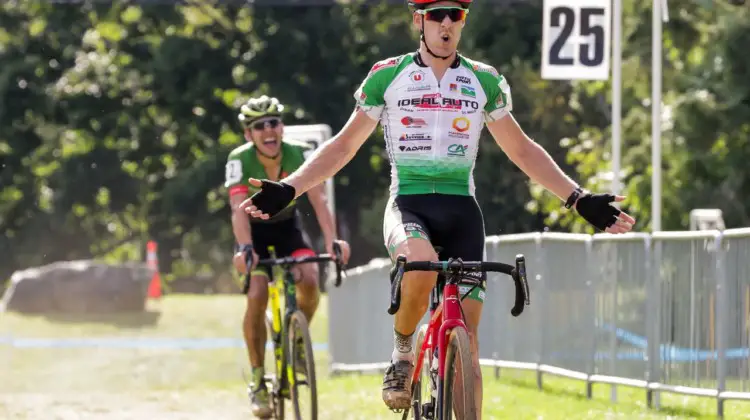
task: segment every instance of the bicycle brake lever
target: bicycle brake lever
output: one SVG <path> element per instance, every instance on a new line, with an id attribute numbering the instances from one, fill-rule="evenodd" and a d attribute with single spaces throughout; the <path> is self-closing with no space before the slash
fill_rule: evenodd
<path id="1" fill-rule="evenodd" d="M 336 272 L 336 276 L 335 287 L 340 287 L 342 280 L 343 264 L 341 261 L 342 259 L 342 250 L 340 244 L 337 242 L 333 242 L 332 247 L 334 252 L 335 258 Z"/>
<path id="2" fill-rule="evenodd" d="M 528 306 L 530 304 L 528 283 L 527 282 L 525 260 L 524 255 L 520 254 L 516 256 L 515 267 L 513 270 L 511 275 L 515 285 L 515 301 L 514 306 L 511 310 L 512 316 L 517 317 L 523 312 L 524 306 Z"/>
<path id="3" fill-rule="evenodd" d="M 394 315 L 400 309 L 401 291 L 401 283 L 404 273 L 404 268 L 406 261 L 406 257 L 403 255 L 399 255 L 396 260 L 396 262 L 390 273 L 391 288 L 390 299 L 390 304 L 387 312 L 391 315 Z"/>

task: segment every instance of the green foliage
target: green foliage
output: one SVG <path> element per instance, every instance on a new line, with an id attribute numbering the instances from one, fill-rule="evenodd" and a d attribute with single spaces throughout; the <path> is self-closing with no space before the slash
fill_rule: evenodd
<path id="1" fill-rule="evenodd" d="M 232 238 L 226 192 L 222 187 L 226 154 L 243 141 L 236 119 L 236 106 L 252 94 L 271 93 L 289 106 L 285 124 L 327 123 L 337 133 L 352 112 L 354 91 L 376 61 L 417 49 L 417 35 L 406 7 L 374 3 L 324 7 L 242 7 L 196 2 L 178 5 L 119 2 L 67 5 L 31 0 L 0 5 L 0 177 L 0 279 L 16 269 L 63 259 L 98 257 L 113 261 L 143 258 L 146 240 L 158 240 L 161 269 L 168 273 L 216 273 L 228 269 Z M 723 7 L 706 8 L 694 1 L 673 12 L 665 33 L 664 106 L 670 116 L 664 120 L 664 227 L 684 228 L 689 207 L 722 207 L 729 225 L 747 224 L 750 180 L 742 160 L 749 153 L 750 83 L 746 77 L 750 63 L 742 48 L 750 39 L 747 12 Z M 572 175 L 593 190 L 609 188 L 610 84 L 601 82 L 566 83 L 543 80 L 539 76 L 541 34 L 540 5 L 526 3 L 507 6 L 479 3 L 473 9 L 463 35 L 461 53 L 496 67 L 509 81 L 514 97 L 514 118 Z M 650 5 L 625 1 L 625 59 L 623 67 L 623 160 L 628 208 L 639 218 L 638 230 L 647 229 L 650 206 L 650 86 L 648 76 L 650 54 Z M 543 192 L 512 164 L 486 133 L 475 172 L 478 199 L 483 208 L 488 234 L 513 233 L 544 228 L 591 231 L 573 212 L 560 212 L 561 200 Z M 390 171 L 380 128 L 335 179 L 340 232 L 353 243 L 353 265 L 385 255 L 381 229 Z M 303 200 L 304 224 L 317 236 L 317 223 L 309 205 Z"/>
<path id="2" fill-rule="evenodd" d="M 662 228 L 669 230 L 689 228 L 689 209 L 710 207 L 723 209 L 727 226 L 746 226 L 748 215 L 742 193 L 747 191 L 747 166 L 738 161 L 747 149 L 747 136 L 742 134 L 747 116 L 748 82 L 744 72 L 750 62 L 740 47 L 743 38 L 748 38 L 747 10 L 720 4 L 708 9 L 697 2 L 687 2 L 678 8 L 670 8 L 670 22 L 664 25 L 664 44 L 662 124 Z M 623 68 L 622 172 L 626 209 L 638 219 L 636 230 L 650 230 L 651 190 L 651 107 L 650 61 L 651 3 L 624 1 Z M 570 101 L 570 108 L 587 111 L 577 135 L 559 138 L 560 145 L 567 149 L 567 162 L 574 166 L 580 183 L 593 190 L 610 190 L 613 175 L 610 167 L 611 137 L 609 108 L 594 106 L 595 102 L 611 98 L 611 83 L 579 82 Z M 593 233 L 593 229 L 573 213 L 559 212 L 559 200 L 548 198 L 536 185 L 532 190 L 550 224 L 558 224 L 569 231 Z"/>

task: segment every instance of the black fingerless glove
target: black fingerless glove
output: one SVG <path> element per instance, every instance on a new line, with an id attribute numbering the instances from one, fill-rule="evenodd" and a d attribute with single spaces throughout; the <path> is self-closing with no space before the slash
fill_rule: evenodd
<path id="1" fill-rule="evenodd" d="M 588 222 L 601 231 L 611 226 L 617 221 L 617 217 L 622 212 L 610 204 L 615 200 L 615 196 L 611 194 L 596 194 L 586 193 L 579 198 L 575 207 L 579 214 Z"/>
<path id="2" fill-rule="evenodd" d="M 260 211 L 267 214 L 272 217 L 285 208 L 293 201 L 296 195 L 296 189 L 287 183 L 266 180 L 262 180 L 261 190 L 251 197 L 252 204 Z"/>

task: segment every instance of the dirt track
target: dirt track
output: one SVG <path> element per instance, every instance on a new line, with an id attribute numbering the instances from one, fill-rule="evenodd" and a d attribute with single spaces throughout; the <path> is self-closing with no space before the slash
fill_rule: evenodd
<path id="1" fill-rule="evenodd" d="M 0 418 L 11 420 L 83 420 L 96 419 L 117 420 L 134 419 L 143 420 L 147 419 L 162 420 L 193 419 L 228 420 L 252 418 L 247 401 L 241 392 L 213 391 L 207 392 L 188 391 L 184 392 L 164 391 L 156 391 L 139 394 L 87 393 L 3 394 L 0 398 Z"/>

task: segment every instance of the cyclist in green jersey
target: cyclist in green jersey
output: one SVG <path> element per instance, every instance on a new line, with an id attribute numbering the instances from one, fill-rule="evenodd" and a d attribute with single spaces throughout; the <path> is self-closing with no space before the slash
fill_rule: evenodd
<path id="1" fill-rule="evenodd" d="M 485 234 L 482 214 L 475 198 L 473 172 L 481 131 L 484 125 L 507 156 L 533 180 L 563 200 L 565 208 L 573 208 L 597 229 L 612 233 L 629 232 L 636 220 L 611 204 L 626 197 L 586 192 L 562 171 L 543 148 L 527 136 L 513 117 L 511 92 L 507 80 L 491 66 L 459 55 L 457 47 L 472 0 L 439 1 L 433 0 L 410 0 L 414 28 L 420 32 L 420 46 L 416 52 L 386 59 L 375 64 L 355 93 L 356 108 L 342 130 L 326 142 L 297 170 L 279 182 L 260 178 L 249 181 L 262 190 L 240 205 L 254 217 L 267 218 L 276 214 L 297 196 L 334 175 L 349 162 L 380 122 L 384 128 L 384 138 L 391 166 L 390 199 L 386 207 L 383 233 L 385 246 L 392 258 L 402 253 L 410 260 L 442 260 L 450 257 L 472 260 L 483 260 Z M 413 271 L 403 276 L 401 308 L 394 316 L 394 349 L 383 381 L 382 398 L 390 409 L 406 409 L 410 403 L 410 374 L 413 368 L 412 336 L 427 309 L 430 292 L 436 281 L 436 273 Z M 471 337 L 475 376 L 476 413 L 481 413 L 482 397 L 477 334 L 484 298 L 484 289 L 462 300 L 463 314 Z"/>
<path id="2" fill-rule="evenodd" d="M 268 297 L 268 282 L 272 277 L 268 267 L 256 266 L 259 259 L 269 258 L 268 246 L 274 246 L 277 257 L 315 255 L 305 234 L 301 229 L 295 199 L 288 203 L 283 210 L 270 219 L 251 218 L 238 207 L 249 195 L 259 190 L 247 182 L 251 178 L 281 179 L 300 167 L 312 150 L 309 144 L 283 139 L 283 123 L 281 117 L 283 107 L 277 99 L 264 95 L 250 100 L 242 106 L 238 118 L 243 127 L 246 143 L 230 152 L 226 163 L 225 186 L 229 191 L 234 236 L 238 245 L 233 261 L 236 268 L 245 275 L 250 269 L 251 277 L 247 294 L 247 304 L 243 324 L 243 331 L 251 366 L 254 388 L 248 389 L 253 412 L 258 417 L 264 418 L 271 415 L 268 392 L 263 381 L 266 334 L 265 313 Z M 298 304 L 308 320 L 312 319 L 319 302 L 318 267 L 315 263 L 297 265 L 294 269 L 297 286 Z M 332 244 L 337 241 L 342 247 L 344 263 L 349 258 L 349 247 L 347 243 L 336 239 L 334 218 L 327 206 L 324 187 L 322 183 L 308 190 L 308 198 L 316 214 L 326 244 L 327 252 L 332 253 Z M 303 368 L 304 360 L 296 364 Z"/>

